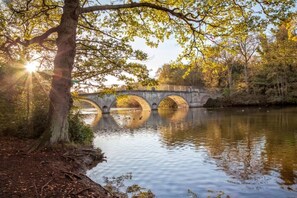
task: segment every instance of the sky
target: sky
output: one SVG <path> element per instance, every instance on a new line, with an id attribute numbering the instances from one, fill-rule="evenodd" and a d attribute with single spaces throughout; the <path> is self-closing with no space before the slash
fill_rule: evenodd
<path id="1" fill-rule="evenodd" d="M 165 63 L 169 63 L 172 61 L 176 60 L 178 56 L 182 51 L 182 49 L 178 44 L 174 38 L 169 38 L 171 39 L 166 40 L 162 43 L 160 43 L 158 47 L 154 48 L 148 47 L 145 43 L 144 39 L 138 38 L 136 38 L 134 42 L 131 44 L 134 49 L 137 49 L 142 51 L 148 54 L 148 60 L 141 62 L 139 63 L 141 63 L 147 66 L 147 67 L 150 71 L 150 77 L 155 77 L 157 69 L 162 67 Z M 107 78 L 108 81 L 104 84 L 108 85 L 115 84 L 121 84 L 115 77 L 111 77 L 111 76 Z M 114 82 L 117 81 L 116 83 Z"/>
<path id="2" fill-rule="evenodd" d="M 156 72 L 163 64 L 168 63 L 177 59 L 178 56 L 182 51 L 181 47 L 178 45 L 174 38 L 169 38 L 171 39 L 165 40 L 162 44 L 161 42 L 157 48 L 151 48 L 146 45 L 144 40 L 140 38 L 136 38 L 132 44 L 132 48 L 140 50 L 148 54 L 148 60 L 146 61 L 140 62 L 143 64 L 147 66 L 147 67 L 150 71 L 150 77 L 155 77 L 156 73 Z M 112 2 L 118 2 L 114 0 L 100 0 L 98 1 L 102 4 L 109 4 Z M 108 77 L 108 82 L 105 84 L 114 84 L 116 78 L 112 77 Z"/>
<path id="3" fill-rule="evenodd" d="M 148 54 L 148 60 L 143 62 L 147 67 L 150 71 L 150 73 L 151 77 L 155 75 L 157 70 L 164 64 L 175 60 L 182 51 L 181 47 L 178 45 L 174 38 L 169 39 L 164 41 L 165 42 L 158 44 L 160 45 L 156 48 L 151 48 L 147 46 L 146 45 L 144 40 L 139 38 L 135 40 L 135 41 L 132 45 L 134 49 L 138 49 L 143 51 Z"/>

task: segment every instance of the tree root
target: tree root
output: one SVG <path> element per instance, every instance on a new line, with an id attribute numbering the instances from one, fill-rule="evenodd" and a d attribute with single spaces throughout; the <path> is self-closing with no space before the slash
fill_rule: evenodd
<path id="1" fill-rule="evenodd" d="M 62 149 L 63 148 L 65 144 L 69 143 L 69 139 L 59 141 L 55 142 L 51 142 L 52 132 L 50 129 L 46 129 L 46 130 L 36 142 L 36 143 L 32 145 L 32 146 L 27 149 L 28 150 L 27 153 L 30 153 L 35 151 L 40 150 L 47 147 L 58 145 L 62 145 Z"/>
<path id="2" fill-rule="evenodd" d="M 81 180 L 82 180 L 82 177 L 79 175 L 75 173 L 62 170 L 60 171 L 63 173 L 73 180 L 71 176 L 73 176 L 78 179 Z"/>
<path id="3" fill-rule="evenodd" d="M 74 194 L 74 195 L 78 195 L 84 192 L 85 191 L 92 189 L 91 187 L 86 187 L 88 188 L 85 188 L 81 190 Z"/>
<path id="4" fill-rule="evenodd" d="M 37 187 L 35 181 L 34 182 L 34 186 L 35 190 L 36 198 L 39 198 L 40 197 L 38 192 Z"/>
<path id="5" fill-rule="evenodd" d="M 49 143 L 50 139 L 50 134 L 48 130 L 46 131 L 45 131 L 41 137 L 37 140 L 35 144 L 34 144 L 30 147 L 29 148 L 27 151 L 27 153 L 31 153 L 35 151 L 40 150 L 48 146 L 49 146 L 50 142 Z"/>
<path id="6" fill-rule="evenodd" d="M 50 182 L 54 180 L 52 179 L 54 178 L 50 179 L 47 183 L 43 185 L 41 189 L 40 195 L 42 198 L 44 188 L 49 185 Z"/>

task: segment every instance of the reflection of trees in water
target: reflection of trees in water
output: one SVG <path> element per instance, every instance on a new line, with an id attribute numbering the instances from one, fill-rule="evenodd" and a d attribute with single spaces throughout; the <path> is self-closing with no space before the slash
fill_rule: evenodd
<path id="1" fill-rule="evenodd" d="M 211 117 L 209 113 L 206 109 L 190 109 L 184 119 L 179 121 L 180 122 L 172 122 L 168 125 L 164 125 L 160 127 L 160 133 L 162 137 L 163 142 L 169 149 L 173 149 L 177 146 L 181 147 L 184 146 L 188 145 L 188 143 L 190 143 L 198 147 L 202 145 L 204 141 L 201 139 L 205 137 L 202 132 L 204 131 L 206 126 L 207 120 Z"/>
<path id="2" fill-rule="evenodd" d="M 184 121 L 184 120 L 186 117 L 188 113 L 188 108 L 184 108 L 176 110 L 164 109 L 160 109 L 158 112 L 159 116 L 166 119 L 170 122 L 179 122 Z"/>
<path id="3" fill-rule="evenodd" d="M 146 110 L 144 111 L 137 109 L 133 110 L 125 111 L 118 111 L 112 115 L 113 118 L 119 126 L 121 128 L 136 129 L 142 127 L 147 120 L 149 119 L 151 112 L 151 111 Z"/>
<path id="4" fill-rule="evenodd" d="M 125 112 L 121 115 L 117 114 L 113 115 L 104 115 L 95 127 L 99 130 L 103 130 L 104 133 L 112 131 L 111 129 L 115 129 L 118 133 L 126 133 L 125 129 L 129 129 L 128 133 L 136 133 L 143 130 L 134 130 L 132 129 L 147 128 L 154 128 L 159 130 L 161 137 L 161 143 L 169 149 L 191 145 L 198 149 L 202 147 L 206 149 L 210 158 L 205 160 L 214 160 L 217 166 L 233 178 L 241 182 L 249 183 L 262 181 L 263 175 L 272 174 L 272 170 L 277 171 L 280 175 L 281 180 L 280 185 L 288 185 L 297 184 L 297 127 L 296 108 L 281 110 L 264 110 L 247 110 L 243 111 L 235 109 L 229 110 L 225 109 L 219 110 L 191 109 L 187 112 L 182 110 L 174 111 L 154 111 L 150 112 L 143 111 Z M 144 130 L 150 132 L 158 130 Z"/>
<path id="5" fill-rule="evenodd" d="M 293 112 L 289 109 L 279 114 L 272 112 L 273 113 L 269 121 L 270 121 L 269 126 L 269 130 L 267 130 L 265 134 L 268 140 L 266 144 L 266 153 L 268 162 L 273 162 L 274 166 L 270 166 L 272 168 L 280 168 L 280 176 L 282 180 L 281 184 L 288 185 L 297 184 L 297 140 L 296 136 L 297 132 L 297 121 L 296 114 L 297 112 Z M 265 166 L 269 167 L 270 163 Z"/>
<path id="6" fill-rule="evenodd" d="M 297 141 L 296 134 L 297 124 L 295 114 L 289 109 L 285 110 L 273 110 L 269 112 L 258 111 L 250 112 L 240 112 L 228 111 L 222 112 L 218 111 L 192 117 L 194 120 L 187 120 L 183 123 L 176 123 L 176 126 L 165 126 L 160 128 L 164 144 L 168 147 L 174 149 L 174 147 L 192 144 L 198 148 L 203 145 L 207 150 L 210 157 L 215 160 L 217 166 L 236 179 L 243 182 L 248 182 L 257 181 L 264 175 L 269 174 L 269 171 L 274 170 L 278 171 L 282 180 L 281 184 L 290 185 L 297 184 Z"/>
<path id="7" fill-rule="evenodd" d="M 251 128 L 251 121 L 250 116 L 238 116 L 230 114 L 225 113 L 220 120 L 212 120 L 206 128 L 205 148 L 209 151 L 209 156 L 215 160 L 217 165 L 223 169 L 226 173 L 232 176 L 232 177 L 241 181 L 254 180 L 259 176 L 264 175 L 263 162 L 266 158 L 262 158 L 262 151 L 265 145 L 265 137 L 257 136 Z"/>

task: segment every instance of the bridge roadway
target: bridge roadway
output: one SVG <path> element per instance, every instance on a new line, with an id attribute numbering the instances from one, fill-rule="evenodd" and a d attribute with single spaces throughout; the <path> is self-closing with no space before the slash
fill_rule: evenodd
<path id="1" fill-rule="evenodd" d="M 161 101 L 168 97 L 175 101 L 179 108 L 183 108 L 187 107 L 191 108 L 202 107 L 206 103 L 209 98 L 213 98 L 213 95 L 206 91 L 201 89 L 174 90 L 157 90 L 154 89 L 150 90 L 123 90 L 115 91 L 115 93 L 109 94 L 103 94 L 102 92 L 92 93 L 83 93 L 79 94 L 79 100 L 84 101 L 90 103 L 94 106 L 104 114 L 109 113 L 111 108 L 115 103 L 118 96 L 128 96 L 132 99 L 136 100 L 141 106 L 143 110 L 157 110 L 159 105 Z"/>

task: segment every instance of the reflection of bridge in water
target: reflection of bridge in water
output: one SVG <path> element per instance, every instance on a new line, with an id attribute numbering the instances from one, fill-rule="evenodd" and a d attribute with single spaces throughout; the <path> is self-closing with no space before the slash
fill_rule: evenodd
<path id="1" fill-rule="evenodd" d="M 94 106 L 104 114 L 109 113 L 111 108 L 115 103 L 118 96 L 128 96 L 132 99 L 137 101 L 140 105 L 143 110 L 157 110 L 160 103 L 166 98 L 170 98 L 176 103 L 179 108 L 188 107 L 190 108 L 201 107 L 206 103 L 209 98 L 215 97 L 215 95 L 203 89 L 195 89 L 189 86 L 175 86 L 171 87 L 161 87 L 164 89 L 157 89 L 153 87 L 149 90 L 148 89 L 126 90 L 116 90 L 112 93 L 96 92 L 98 93 L 83 93 L 79 94 L 79 100 L 83 101 L 88 102 Z"/>
<path id="2" fill-rule="evenodd" d="M 112 130 L 128 129 L 149 128 L 156 128 L 165 126 L 171 128 L 178 128 L 182 127 L 183 128 L 189 126 L 197 125 L 201 124 L 205 122 L 207 118 L 207 114 L 206 110 L 202 108 L 196 109 L 194 111 L 190 111 L 186 108 L 184 109 L 180 109 L 175 111 L 171 110 L 153 111 L 144 111 L 140 110 L 124 111 L 116 112 L 109 114 L 100 114 L 96 117 L 92 123 L 93 131 Z"/>

